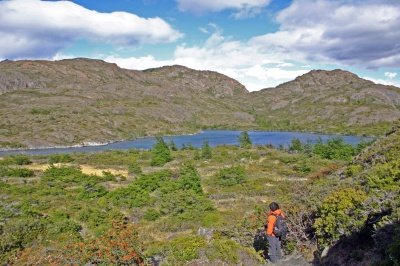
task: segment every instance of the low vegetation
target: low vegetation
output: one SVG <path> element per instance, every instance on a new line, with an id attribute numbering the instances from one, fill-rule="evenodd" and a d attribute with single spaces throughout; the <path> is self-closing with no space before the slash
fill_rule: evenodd
<path id="1" fill-rule="evenodd" d="M 161 265 L 183 265 L 196 262 L 232 265 L 259 265 L 263 264 L 262 249 L 266 248 L 265 243 L 256 243 L 255 236 L 265 223 L 265 212 L 270 201 L 278 201 L 287 215 L 289 234 L 284 246 L 285 254 L 300 253 L 307 258 L 329 264 L 339 257 L 342 264 L 371 260 L 384 265 L 399 263 L 398 250 L 400 244 L 399 225 L 399 206 L 400 132 L 393 133 L 375 142 L 353 147 L 338 139 L 312 144 L 293 140 L 290 147 L 278 149 L 267 146 L 244 145 L 211 147 L 205 142 L 202 148 L 186 147 L 181 149 L 159 138 L 152 151 L 110 151 L 99 153 L 39 156 L 11 156 L 0 159 L 0 260 L 2 264 L 28 265 L 35 264 L 46 265 L 85 264 L 108 265 L 141 265 L 161 263 Z M 102 174 L 84 174 L 81 169 L 83 165 L 104 169 Z M 351 253 L 346 250 L 346 243 L 365 236 L 368 241 L 358 241 Z M 126 175 L 111 174 L 117 171 L 127 171 Z M 32 166 L 49 166 L 41 170 Z"/>

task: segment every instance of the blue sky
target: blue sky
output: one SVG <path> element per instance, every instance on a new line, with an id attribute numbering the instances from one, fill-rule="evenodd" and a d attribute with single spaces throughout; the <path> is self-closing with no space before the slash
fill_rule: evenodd
<path id="1" fill-rule="evenodd" d="M 362 77 L 380 83 L 400 86 L 400 1 L 396 0 L 173 0 L 87 0 L 71 1 L 3 0 L 0 4 L 0 59 L 40 59 L 57 60 L 65 58 L 82 57 L 102 59 L 128 69 L 143 69 L 165 65 L 178 64 L 201 70 L 214 70 L 237 79 L 250 90 L 256 90 L 277 85 L 290 80 L 313 69 L 334 69 L 339 68 L 351 71 Z"/>

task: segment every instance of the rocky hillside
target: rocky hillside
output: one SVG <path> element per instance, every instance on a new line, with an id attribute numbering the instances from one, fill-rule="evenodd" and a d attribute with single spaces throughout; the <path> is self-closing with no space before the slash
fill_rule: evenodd
<path id="1" fill-rule="evenodd" d="M 0 147 L 24 147 L 78 144 L 88 142 L 100 142 L 134 138 L 147 135 L 189 133 L 208 128 L 267 129 L 317 131 L 335 133 L 372 134 L 380 134 L 386 131 L 393 120 L 400 118 L 400 89 L 394 87 L 379 85 L 359 78 L 353 74 L 341 70 L 329 71 L 313 71 L 275 88 L 265 89 L 259 92 L 249 93 L 243 85 L 228 77 L 212 71 L 198 71 L 180 66 L 171 66 L 139 71 L 121 69 L 116 65 L 97 60 L 79 58 L 59 61 L 0 61 Z"/>
<path id="2" fill-rule="evenodd" d="M 247 94 L 247 90 L 240 83 L 226 76 L 211 71 L 196 71 L 180 66 L 173 66 L 143 71 L 124 70 L 112 64 L 97 60 L 75 59 L 54 62 L 44 61 L 5 61 L 0 64 L 0 139 L 4 146 L 29 146 L 68 145 L 91 141 L 103 141 L 125 139 L 148 135 L 193 132 L 205 127 L 222 127 L 233 128 L 238 125 L 254 127 L 252 115 L 242 111 L 243 107 L 234 100 L 239 95 Z"/>
<path id="3" fill-rule="evenodd" d="M 249 101 L 254 107 L 253 111 L 259 124 L 267 128 L 278 128 L 294 130 L 321 131 L 356 134 L 373 134 L 382 133 L 390 129 L 391 123 L 400 117 L 400 89 L 392 86 L 379 85 L 367 80 L 362 79 L 352 73 L 341 70 L 326 71 L 320 70 L 314 70 L 308 73 L 298 77 L 293 81 L 282 84 L 274 88 L 265 89 L 261 91 L 252 93 Z"/>

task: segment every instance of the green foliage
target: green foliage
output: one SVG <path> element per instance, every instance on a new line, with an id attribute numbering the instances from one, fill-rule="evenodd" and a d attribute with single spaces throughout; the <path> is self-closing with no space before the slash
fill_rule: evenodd
<path id="1" fill-rule="evenodd" d="M 248 148 L 252 146 L 252 143 L 249 135 L 247 131 L 243 131 L 238 138 L 239 144 L 241 148 Z"/>
<path id="2" fill-rule="evenodd" d="M 55 155 L 51 155 L 48 159 L 48 161 L 50 164 L 61 163 L 69 163 L 74 161 L 74 159 L 70 156 L 72 155 L 66 154 L 53 154 Z"/>
<path id="3" fill-rule="evenodd" d="M 11 157 L 15 163 L 15 164 L 20 165 L 28 165 L 32 163 L 32 162 L 28 156 L 26 155 L 13 155 L 15 156 L 11 156 Z"/>
<path id="4" fill-rule="evenodd" d="M 83 185 L 79 194 L 79 198 L 82 199 L 88 199 L 99 198 L 107 194 L 108 192 L 103 185 L 97 183 L 92 181 L 88 181 L 90 182 L 87 182 Z"/>
<path id="5" fill-rule="evenodd" d="M 362 166 L 357 164 L 352 164 L 348 165 L 345 171 L 346 178 L 347 177 L 353 177 L 360 173 L 362 170 Z"/>
<path id="6" fill-rule="evenodd" d="M 361 207 L 364 202 L 367 198 L 367 196 L 365 192 L 361 190 L 352 188 L 344 188 L 337 191 L 335 191 L 325 198 L 321 206 L 318 211 L 318 217 L 315 221 L 314 226 L 319 243 L 323 246 L 328 245 L 343 235 L 348 235 L 355 231 L 359 230 L 363 226 L 366 219 L 366 214 Z"/>
<path id="7" fill-rule="evenodd" d="M 78 220 L 85 223 L 88 227 L 93 232 L 97 235 L 103 234 L 109 227 L 112 221 L 123 221 L 123 216 L 118 210 L 114 209 L 103 209 L 96 207 L 91 206 L 87 206 L 79 211 L 78 216 Z"/>
<path id="8" fill-rule="evenodd" d="M 352 156 L 356 155 L 356 150 L 352 145 L 348 144 L 346 144 L 342 138 L 335 138 L 328 140 L 326 144 L 323 143 L 320 139 L 314 146 L 313 152 L 321 157 L 325 159 L 336 160 L 351 160 Z"/>
<path id="9" fill-rule="evenodd" d="M 34 171 L 29 169 L 23 168 L 14 168 L 0 167 L 0 176 L 17 177 L 30 177 L 34 176 Z"/>
<path id="10" fill-rule="evenodd" d="M 141 168 L 137 161 L 138 160 L 134 160 L 129 164 L 128 168 L 128 172 L 131 174 L 133 174 L 137 175 L 142 173 L 142 169 Z"/>
<path id="11" fill-rule="evenodd" d="M 6 262 L 7 257 L 16 252 L 25 248 L 28 244 L 37 239 L 40 234 L 43 234 L 46 227 L 46 222 L 42 219 L 31 219 L 21 218 L 5 224 L 0 232 L 0 262 Z"/>
<path id="12" fill-rule="evenodd" d="M 165 215 L 173 215 L 180 219 L 187 220 L 198 218 L 204 215 L 205 212 L 213 210 L 212 202 L 203 195 L 201 195 L 192 190 L 186 190 L 188 191 L 181 190 L 177 190 L 172 192 L 161 195 L 161 207 L 160 212 Z"/>
<path id="13" fill-rule="evenodd" d="M 172 138 L 168 144 L 169 147 L 171 151 L 177 151 L 178 149 L 178 148 L 173 140 L 172 141 Z"/>
<path id="14" fill-rule="evenodd" d="M 193 165 L 189 164 L 184 164 L 180 172 L 180 181 L 182 189 L 187 190 L 192 190 L 198 194 L 202 194 L 203 192 L 201 185 L 201 181 L 200 176 L 198 172 L 194 167 Z"/>
<path id="15" fill-rule="evenodd" d="M 154 166 L 162 166 L 168 162 L 172 160 L 170 150 L 167 145 L 164 141 L 162 137 L 156 137 L 156 142 L 152 150 L 153 157 L 151 161 L 151 165 Z"/>
<path id="16" fill-rule="evenodd" d="M 160 216 L 160 213 L 156 210 L 152 208 L 146 210 L 143 216 L 144 219 L 148 221 L 153 221 L 157 220 Z"/>
<path id="17" fill-rule="evenodd" d="M 154 173 L 150 174 L 141 176 L 137 179 L 131 184 L 129 186 L 117 189 L 109 193 L 107 197 L 111 200 L 111 202 L 117 206 L 132 207 L 139 207 L 147 205 L 152 204 L 150 193 L 161 187 L 166 181 L 170 180 L 171 176 L 171 172 L 167 171 L 161 171 Z"/>
<path id="18" fill-rule="evenodd" d="M 239 261 L 239 255 L 240 245 L 238 244 L 234 241 L 230 239 L 220 238 L 216 238 L 216 239 L 212 241 L 210 246 L 206 249 L 206 255 L 210 260 L 214 260 L 219 259 L 233 264 L 237 264 Z"/>
<path id="19" fill-rule="evenodd" d="M 240 166 L 232 166 L 234 167 L 224 168 L 219 171 L 217 175 L 217 181 L 219 185 L 224 186 L 231 186 L 244 183 L 245 181 L 245 171 L 244 167 Z"/>
<path id="20" fill-rule="evenodd" d="M 172 263 L 175 261 L 180 262 L 185 262 L 193 260 L 199 258 L 199 250 L 205 246 L 206 246 L 206 241 L 202 237 L 198 236 L 183 236 L 185 237 L 180 237 L 173 239 L 169 244 L 168 242 L 167 253 L 169 258 L 168 261 Z"/>
<path id="21" fill-rule="evenodd" d="M 292 151 L 303 152 L 304 150 L 304 146 L 302 142 L 297 138 L 293 138 L 291 141 L 291 145 L 289 146 L 289 150 Z"/>
<path id="22" fill-rule="evenodd" d="M 201 151 L 201 158 L 206 159 L 211 159 L 212 157 L 212 150 L 208 142 L 209 141 L 205 141 L 203 144 Z"/>
<path id="23" fill-rule="evenodd" d="M 400 191 L 400 157 L 398 159 L 383 163 L 375 166 L 365 177 L 366 182 L 369 187 L 375 189 L 386 191 Z"/>

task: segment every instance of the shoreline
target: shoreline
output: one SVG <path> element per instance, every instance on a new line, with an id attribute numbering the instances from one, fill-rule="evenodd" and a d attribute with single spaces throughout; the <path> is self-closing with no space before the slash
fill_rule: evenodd
<path id="1" fill-rule="evenodd" d="M 133 141 L 141 139 L 150 138 L 154 138 L 158 135 L 153 135 L 151 136 L 141 136 L 134 139 L 110 140 L 112 141 L 100 142 L 90 141 L 72 145 L 48 146 L 41 146 L 24 148 L 12 149 L 4 148 L 6 149 L 0 148 L 0 152 L 11 152 L 26 151 L 39 150 L 62 149 L 76 148 L 93 147 L 97 147 L 104 146 L 116 143 L 128 141 Z M 245 131 L 252 132 L 271 132 L 294 133 L 312 134 L 319 135 L 329 135 L 341 137 L 355 137 L 376 139 L 378 136 L 372 136 L 354 135 L 338 133 L 327 133 L 315 131 L 302 131 L 276 130 L 269 130 L 255 129 L 251 130 L 239 129 L 204 129 L 194 133 L 180 134 L 162 135 L 161 137 L 191 136 L 203 133 L 207 131 L 234 131 L 241 132 Z"/>

